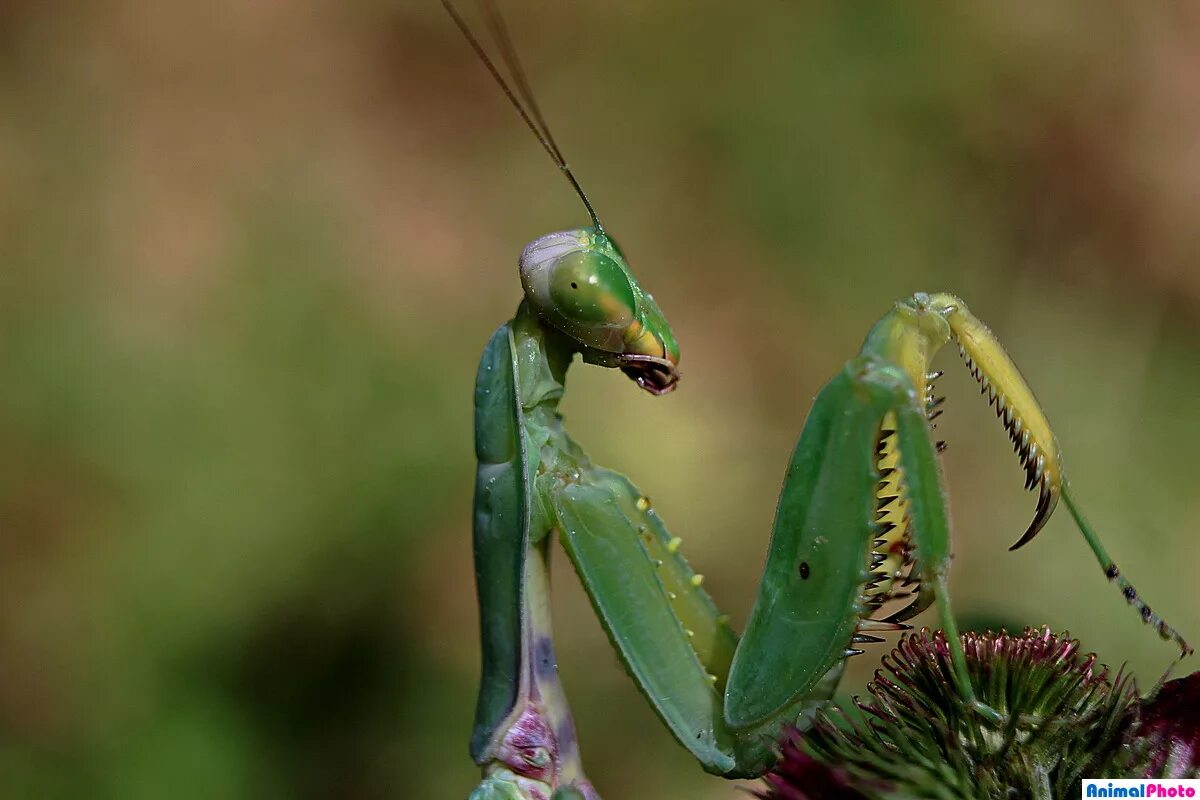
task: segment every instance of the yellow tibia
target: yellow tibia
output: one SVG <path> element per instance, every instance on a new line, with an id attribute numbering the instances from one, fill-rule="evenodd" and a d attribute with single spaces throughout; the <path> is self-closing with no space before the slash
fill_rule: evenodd
<path id="1" fill-rule="evenodd" d="M 1061 452 L 1048 422 L 1032 391 L 1014 363 L 988 328 L 970 312 L 962 301 L 950 295 L 940 294 L 931 298 L 931 304 L 937 307 L 949 324 L 967 366 L 980 384 L 1003 424 L 1026 471 L 1026 489 L 1039 489 L 1039 499 L 1034 519 L 1025 533 L 1011 549 L 1016 549 L 1031 540 L 1048 520 L 1056 506 L 1060 495 L 1063 471 Z"/>

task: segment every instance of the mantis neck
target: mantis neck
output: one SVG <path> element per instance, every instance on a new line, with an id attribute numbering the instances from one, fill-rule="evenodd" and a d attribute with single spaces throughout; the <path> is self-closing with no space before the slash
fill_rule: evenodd
<path id="1" fill-rule="evenodd" d="M 546 325 L 530 307 L 527 301 L 522 301 L 511 324 L 518 358 L 518 390 L 523 409 L 528 413 L 541 408 L 554 412 L 564 392 L 566 372 L 578 347 L 567 337 Z"/>
<path id="2" fill-rule="evenodd" d="M 518 393 L 524 420 L 524 431 L 530 452 L 538 455 L 541 475 L 561 475 L 576 480 L 580 472 L 590 469 L 591 462 L 581 448 L 566 433 L 558 408 L 565 389 L 566 373 L 573 357 L 580 349 L 573 341 L 544 323 L 526 302 L 522 302 L 512 323 L 518 366 Z M 538 529 L 535 525 L 530 531 L 536 536 Z"/>

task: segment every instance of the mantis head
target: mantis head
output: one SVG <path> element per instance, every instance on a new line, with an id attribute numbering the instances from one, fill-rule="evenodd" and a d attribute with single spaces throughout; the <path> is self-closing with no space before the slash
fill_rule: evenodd
<path id="1" fill-rule="evenodd" d="M 678 382 L 679 348 L 670 327 L 652 296 L 641 288 L 614 241 L 600 227 L 587 227 L 546 234 L 527 245 L 519 259 L 520 274 L 526 298 L 544 322 L 575 341 L 587 362 L 620 369 L 645 390 L 657 396 L 672 391 Z"/>
<path id="2" fill-rule="evenodd" d="M 678 382 L 678 346 L 668 324 L 651 295 L 641 289 L 615 242 L 605 233 L 591 203 L 565 159 L 536 102 L 500 14 L 493 4 L 485 6 L 489 27 L 500 48 L 501 59 L 513 81 L 511 86 L 450 0 L 443 0 L 443 5 L 513 107 L 574 190 L 591 218 L 592 226 L 546 234 L 527 245 L 520 258 L 520 273 L 527 300 L 541 320 L 574 341 L 586 362 L 621 369 L 641 387 L 656 396 L 672 391 Z"/>

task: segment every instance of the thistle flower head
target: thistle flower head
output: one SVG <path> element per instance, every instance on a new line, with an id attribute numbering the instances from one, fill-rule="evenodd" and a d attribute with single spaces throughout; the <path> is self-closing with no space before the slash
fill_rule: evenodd
<path id="1" fill-rule="evenodd" d="M 1138 714 L 1137 691 L 1132 678 L 1120 671 L 1114 676 L 1090 654 L 1081 654 L 1077 639 L 1029 628 L 1021 636 L 1002 633 L 966 633 L 962 637 L 969 675 L 978 698 L 1004 714 L 1008 722 L 998 727 L 988 724 L 963 702 L 953 680 L 949 648 L 943 633 L 924 630 L 903 637 L 867 686 L 868 699 L 855 699 L 853 709 L 837 709 L 819 716 L 812 730 L 802 735 L 794 732 L 782 748 L 782 762 L 767 780 L 770 789 L 764 797 L 782 800 L 815 800 L 819 798 L 961 797 L 965 798 L 1064 797 L 1078 791 L 1079 779 L 1085 776 L 1140 774 L 1145 765 L 1132 743 Z"/>

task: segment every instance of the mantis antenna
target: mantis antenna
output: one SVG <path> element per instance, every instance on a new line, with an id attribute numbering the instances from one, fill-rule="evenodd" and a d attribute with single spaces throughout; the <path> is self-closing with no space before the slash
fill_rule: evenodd
<path id="1" fill-rule="evenodd" d="M 553 136 L 535 99 L 499 9 L 494 2 L 480 2 L 490 31 L 499 48 L 501 60 L 507 69 L 516 87 L 516 93 L 511 87 L 456 8 L 450 0 L 442 0 L 443 5 L 476 54 L 500 87 L 504 94 L 555 164 L 563 173 L 582 202 L 597 230 L 603 231 L 603 227 L 591 203 L 566 161 Z"/>

